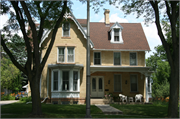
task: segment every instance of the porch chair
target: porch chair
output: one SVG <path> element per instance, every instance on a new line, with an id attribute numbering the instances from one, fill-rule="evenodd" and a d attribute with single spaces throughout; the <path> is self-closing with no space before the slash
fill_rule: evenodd
<path id="1" fill-rule="evenodd" d="M 127 101 L 127 96 L 120 94 L 119 95 L 120 99 L 123 103 L 126 99 L 126 103 Z"/>
<path id="2" fill-rule="evenodd" d="M 143 96 L 142 94 L 136 94 L 135 97 L 135 102 L 137 102 L 137 100 L 140 100 L 140 103 Z"/>

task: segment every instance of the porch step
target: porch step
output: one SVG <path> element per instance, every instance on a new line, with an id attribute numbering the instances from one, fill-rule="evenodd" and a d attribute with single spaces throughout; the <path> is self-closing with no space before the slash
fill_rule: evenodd
<path id="1" fill-rule="evenodd" d="M 91 105 L 100 104 L 109 104 L 109 101 L 106 99 L 91 99 L 90 102 Z"/>

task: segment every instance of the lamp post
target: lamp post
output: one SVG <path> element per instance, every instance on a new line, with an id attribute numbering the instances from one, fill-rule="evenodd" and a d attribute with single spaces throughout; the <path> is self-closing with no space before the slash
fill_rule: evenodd
<path id="1" fill-rule="evenodd" d="M 86 65 L 86 114 L 85 118 L 92 118 L 90 114 L 90 40 L 89 42 L 90 38 L 89 40 L 90 37 L 89 32 L 90 34 L 89 29 L 89 19 L 90 15 L 89 4 L 89 0 L 87 0 L 87 51 L 86 55 L 87 53 L 86 58 L 87 56 Z"/>

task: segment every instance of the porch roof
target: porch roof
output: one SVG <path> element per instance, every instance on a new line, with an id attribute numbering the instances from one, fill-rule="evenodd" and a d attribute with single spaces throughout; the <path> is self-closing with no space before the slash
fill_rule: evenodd
<path id="1" fill-rule="evenodd" d="M 148 70 L 152 67 L 146 67 L 132 66 L 99 66 L 91 65 L 90 68 L 91 73 L 99 71 L 104 72 L 108 72 L 106 71 L 111 72 L 138 72 L 143 74 L 147 76 L 148 76 L 152 75 L 150 74 L 154 72 Z"/>
<path id="2" fill-rule="evenodd" d="M 53 69 L 57 68 L 60 69 L 58 68 L 69 69 L 80 69 L 84 67 L 84 65 L 82 64 L 48 64 L 48 68 L 52 68 Z"/>

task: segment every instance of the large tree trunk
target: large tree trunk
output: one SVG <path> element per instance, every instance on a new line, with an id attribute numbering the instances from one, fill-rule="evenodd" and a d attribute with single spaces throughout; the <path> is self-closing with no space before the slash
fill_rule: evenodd
<path id="1" fill-rule="evenodd" d="M 37 75 L 36 76 L 35 78 L 34 76 L 35 80 L 34 78 L 30 83 L 31 90 L 32 104 L 32 114 L 35 115 L 39 116 L 42 115 L 41 102 L 39 89 L 40 75 L 41 74 Z"/>

